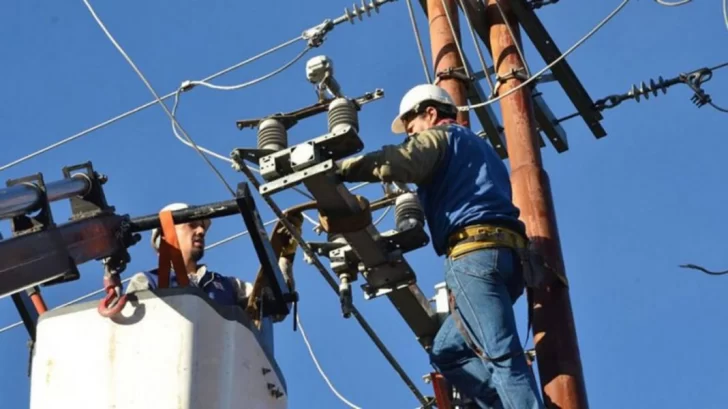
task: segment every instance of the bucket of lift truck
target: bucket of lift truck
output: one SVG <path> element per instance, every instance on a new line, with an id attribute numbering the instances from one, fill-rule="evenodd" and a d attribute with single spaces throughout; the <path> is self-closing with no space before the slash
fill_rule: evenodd
<path id="1" fill-rule="evenodd" d="M 129 299 L 119 315 L 111 319 L 102 317 L 97 311 L 98 300 L 52 310 L 42 315 L 37 323 L 37 336 L 32 360 L 30 409 L 128 409 L 151 408 L 204 409 L 231 409 L 256 408 L 285 409 L 288 403 L 286 383 L 273 355 L 272 325 L 269 319 L 258 329 L 243 310 L 236 306 L 220 306 L 195 286 L 138 291 L 128 295 Z"/>

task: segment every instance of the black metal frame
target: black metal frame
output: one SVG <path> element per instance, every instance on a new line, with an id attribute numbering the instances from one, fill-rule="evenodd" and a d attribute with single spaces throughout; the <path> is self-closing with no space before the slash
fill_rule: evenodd
<path id="1" fill-rule="evenodd" d="M 84 175 L 90 182 L 90 188 L 86 195 L 71 197 L 70 200 L 72 215 L 71 220 L 77 220 L 103 212 L 113 213 L 116 209 L 108 204 L 102 186 L 107 181 L 106 177 L 100 175 L 95 171 L 91 161 L 73 166 L 68 166 L 63 168 L 63 173 L 66 178 L 72 178 L 72 171 L 81 170 L 85 170 Z"/>
<path id="2" fill-rule="evenodd" d="M 36 338 L 36 327 L 39 315 L 30 297 L 31 294 L 38 293 L 40 292 L 38 287 L 32 287 L 28 289 L 11 295 L 12 300 L 31 339 L 34 342 Z"/>
<path id="3" fill-rule="evenodd" d="M 278 113 L 262 118 L 249 119 L 236 121 L 236 125 L 239 130 L 246 128 L 252 128 L 256 127 L 263 121 L 267 119 L 275 119 L 281 122 L 287 130 L 302 120 L 328 111 L 329 106 L 333 99 L 326 99 L 317 102 L 309 106 L 293 111 L 286 113 Z M 367 93 L 351 100 L 359 110 L 363 104 L 380 99 L 385 95 L 383 89 L 376 89 L 375 91 Z"/>
<path id="4" fill-rule="evenodd" d="M 246 226 L 261 264 L 262 271 L 266 278 L 273 299 L 265 300 L 263 312 L 264 316 L 275 315 L 286 315 L 290 314 L 291 303 L 298 300 L 297 294 L 290 292 L 278 264 L 278 259 L 274 252 L 247 182 L 241 182 L 237 188 L 237 204 Z"/>
<path id="5" fill-rule="evenodd" d="M 608 135 L 599 122 L 604 118 L 596 108 L 593 101 L 566 60 L 562 59 L 551 68 L 551 72 L 559 83 L 595 137 L 600 138 Z M 530 5 L 524 0 L 512 0 L 508 3 L 526 33 L 546 63 L 550 64 L 562 55 L 562 53 Z"/>

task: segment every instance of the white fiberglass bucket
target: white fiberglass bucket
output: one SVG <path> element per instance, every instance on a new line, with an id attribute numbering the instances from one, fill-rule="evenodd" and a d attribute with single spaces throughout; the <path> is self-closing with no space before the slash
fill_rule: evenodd
<path id="1" fill-rule="evenodd" d="M 38 323 L 31 378 L 31 409 L 283 409 L 287 407 L 287 392 L 284 379 L 272 355 L 272 337 L 267 333 L 265 338 L 240 308 L 218 306 L 196 287 L 134 292 L 118 318 L 111 319 L 100 316 L 96 309 L 98 301 L 74 305 L 44 313 Z M 268 325 L 266 332 L 273 331 Z"/>

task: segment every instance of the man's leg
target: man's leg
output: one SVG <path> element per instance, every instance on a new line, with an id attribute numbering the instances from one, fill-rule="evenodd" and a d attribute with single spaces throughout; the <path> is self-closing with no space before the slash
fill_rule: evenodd
<path id="1" fill-rule="evenodd" d="M 454 260 L 448 260 L 449 266 L 446 275 L 447 284 L 455 298 L 456 310 L 462 322 L 463 329 L 467 331 L 472 341 L 485 355 L 484 362 L 491 374 L 491 382 L 497 391 L 504 408 L 509 409 L 528 409 L 543 408 L 539 391 L 532 370 L 527 364 L 519 338 L 512 306 L 523 289 L 523 280 L 515 253 L 512 249 L 499 248 L 474 251 Z M 520 291 L 514 291 L 516 286 Z"/>
<path id="2" fill-rule="evenodd" d="M 437 371 L 443 375 L 448 382 L 464 395 L 473 400 L 479 408 L 490 409 L 503 409 L 496 390 L 491 381 L 491 374 L 485 363 L 468 347 L 463 337 L 453 323 L 452 316 L 448 316 L 435 337 L 430 355 L 431 364 Z"/>

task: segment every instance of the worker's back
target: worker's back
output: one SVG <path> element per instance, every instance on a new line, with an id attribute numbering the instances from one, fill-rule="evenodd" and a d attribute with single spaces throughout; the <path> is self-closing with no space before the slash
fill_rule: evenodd
<path id="1" fill-rule="evenodd" d="M 429 183 L 419 186 L 418 193 L 423 206 L 432 237 L 433 246 L 438 255 L 444 254 L 448 237 L 458 229 L 465 226 L 480 223 L 490 223 L 500 225 L 518 231 L 523 231 L 523 224 L 518 220 L 519 210 L 512 202 L 512 193 L 508 169 L 492 147 L 484 139 L 479 137 L 469 129 L 455 124 L 435 127 L 448 132 L 448 147 Z"/>

